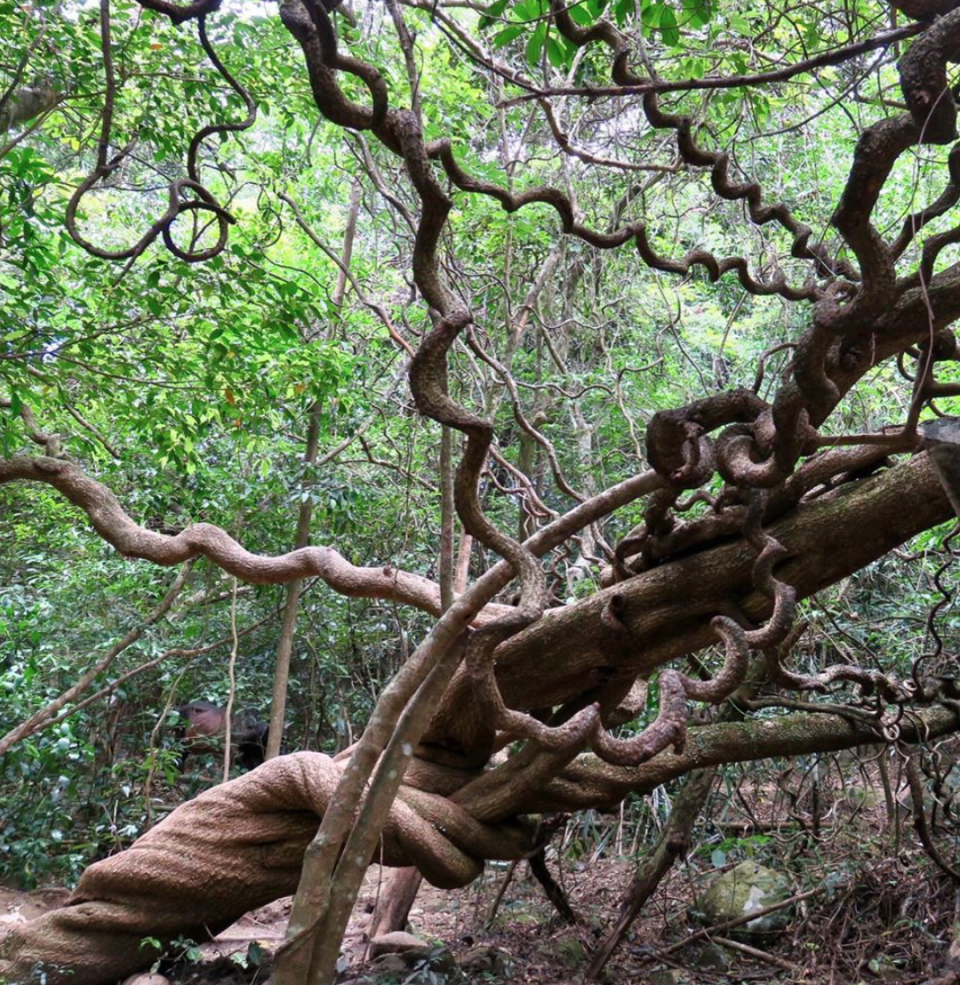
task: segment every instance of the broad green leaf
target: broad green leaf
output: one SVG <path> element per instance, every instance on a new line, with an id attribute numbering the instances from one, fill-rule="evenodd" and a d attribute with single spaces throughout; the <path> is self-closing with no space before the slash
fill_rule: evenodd
<path id="1" fill-rule="evenodd" d="M 673 47 L 678 46 L 680 39 L 680 33 L 675 12 L 671 6 L 663 5 L 659 22 L 659 26 L 664 43 L 668 46 Z"/>
<path id="2" fill-rule="evenodd" d="M 548 59 L 555 68 L 561 68 L 566 64 L 567 58 L 566 53 L 562 47 L 552 35 L 547 38 L 547 51 Z"/>
<path id="3" fill-rule="evenodd" d="M 588 26 L 595 22 L 596 17 L 591 12 L 585 4 L 579 3 L 569 7 L 569 12 L 572 19 L 578 24 L 582 26 Z"/>
<path id="4" fill-rule="evenodd" d="M 497 0 L 488 7 L 486 12 L 480 19 L 479 25 L 480 29 L 484 29 L 494 23 L 500 18 L 507 6 L 510 0 Z"/>
<path id="5" fill-rule="evenodd" d="M 504 46 L 521 35 L 524 31 L 523 26 L 518 25 L 504 28 L 493 38 L 493 47 L 499 48 Z"/>
<path id="6" fill-rule="evenodd" d="M 526 49 L 526 57 L 529 64 L 534 67 L 539 65 L 540 57 L 546 39 L 547 27 L 546 23 L 540 23 L 529 40 Z"/>
<path id="7" fill-rule="evenodd" d="M 647 28 L 655 29 L 659 27 L 664 7 L 663 3 L 656 3 L 654 4 L 649 4 L 643 7 L 641 13 L 641 18 L 643 26 Z"/>

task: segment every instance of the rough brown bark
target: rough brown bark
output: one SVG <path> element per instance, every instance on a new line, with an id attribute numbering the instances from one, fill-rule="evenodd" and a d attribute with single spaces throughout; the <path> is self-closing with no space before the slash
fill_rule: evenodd
<path id="1" fill-rule="evenodd" d="M 575 604 L 547 612 L 541 620 L 497 648 L 497 682 L 508 706 L 523 709 L 558 706 L 587 693 L 609 696 L 609 702 L 618 700 L 636 677 L 648 674 L 661 665 L 713 643 L 709 620 L 718 613 L 734 615 L 740 612 L 753 623 L 760 623 L 771 611 L 770 600 L 754 588 L 751 575 L 755 554 L 746 540 L 736 539 L 666 563 Z M 952 511 L 927 456 L 921 454 L 880 475 L 847 485 L 799 507 L 769 530 L 791 554 L 777 576 L 795 587 L 800 597 L 808 596 L 867 565 L 915 535 L 952 517 Z M 471 698 L 471 685 L 462 671 L 448 691 L 426 738 L 425 756 L 448 760 L 453 754 L 466 766 L 485 763 L 494 736 Z M 602 617 L 614 596 L 621 598 L 617 615 L 624 628 L 615 629 Z M 550 667 L 549 675 L 530 672 L 536 666 Z"/>
<path id="2" fill-rule="evenodd" d="M 29 981 L 36 961 L 60 967 L 51 969 L 48 985 L 107 985 L 152 963 L 155 955 L 139 946 L 146 935 L 169 941 L 184 933 L 198 940 L 228 925 L 248 910 L 289 893 L 297 881 L 305 851 L 315 831 L 317 816 L 326 812 L 337 787 L 339 765 L 317 752 L 275 758 L 255 771 L 209 791 L 179 808 L 130 849 L 88 868 L 68 904 L 13 930 L 0 947 L 0 976 L 14 982 Z M 689 757 L 664 754 L 633 770 L 614 770 L 622 785 L 601 785 L 591 774 L 593 757 L 582 757 L 570 774 L 545 786 L 541 803 L 546 810 L 565 793 L 591 790 L 597 807 L 630 788 L 643 792 L 680 773 L 721 763 L 849 748 L 877 738 L 868 727 L 830 715 L 791 715 L 784 718 L 691 729 Z M 491 804 L 479 783 L 459 808 L 448 799 L 405 788 L 391 808 L 381 851 L 377 845 L 366 860 L 398 866 L 416 865 L 438 886 L 466 884 L 480 872 L 482 858 L 519 858 L 529 850 L 529 835 L 516 827 L 497 823 L 497 804 Z M 957 730 L 960 724 L 956 710 L 936 707 L 904 721 L 902 742 L 927 741 Z"/>

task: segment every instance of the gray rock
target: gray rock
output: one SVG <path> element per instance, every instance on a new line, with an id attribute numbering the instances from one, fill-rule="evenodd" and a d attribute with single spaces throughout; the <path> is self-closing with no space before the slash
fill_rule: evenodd
<path id="1" fill-rule="evenodd" d="M 708 941 L 700 941 L 691 945 L 683 951 L 684 962 L 697 969 L 708 970 L 726 971 L 731 963 L 726 951 L 720 946 Z"/>
<path id="2" fill-rule="evenodd" d="M 887 981 L 898 981 L 903 978 L 904 974 L 903 962 L 894 960 L 885 956 L 881 955 L 870 960 L 867 965 L 868 970 L 882 980 Z"/>
<path id="3" fill-rule="evenodd" d="M 677 969 L 665 969 L 651 973 L 648 979 L 649 985 L 687 985 L 689 979 L 685 977 L 685 973 Z"/>
<path id="4" fill-rule="evenodd" d="M 491 945 L 477 945 L 466 951 L 460 958 L 460 967 L 467 975 L 485 973 L 501 977 L 506 975 L 508 968 L 508 955 L 503 951 Z"/>
<path id="5" fill-rule="evenodd" d="M 377 977 L 391 975 L 407 975 L 410 971 L 407 963 L 401 955 L 397 954 L 383 954 L 370 965 L 370 972 Z"/>
<path id="6" fill-rule="evenodd" d="M 450 975 L 457 971 L 458 967 L 456 958 L 448 948 L 444 947 L 434 947 L 425 958 L 426 963 L 431 971 L 440 973 L 444 975 Z"/>
<path id="7" fill-rule="evenodd" d="M 843 800 L 844 806 L 849 810 L 868 810 L 877 806 L 881 801 L 880 795 L 876 789 L 870 786 L 858 785 L 848 785 Z"/>
<path id="8" fill-rule="evenodd" d="M 692 917 L 705 925 L 713 925 L 742 917 L 788 899 L 795 892 L 791 879 L 786 875 L 752 861 L 745 861 L 716 877 L 691 912 Z M 791 908 L 784 908 L 730 930 L 728 936 L 746 938 L 759 934 L 766 937 L 783 931 L 789 924 L 792 915 Z"/>
<path id="9" fill-rule="evenodd" d="M 371 953 L 375 958 L 370 967 L 371 973 L 377 976 L 385 975 L 403 975 L 405 981 L 411 969 L 424 971 L 433 984 L 438 977 L 451 975 L 457 971 L 457 961 L 450 950 L 441 946 L 431 945 L 409 934 L 402 932 L 395 932 L 372 939 L 371 944 Z"/>
<path id="10" fill-rule="evenodd" d="M 587 952 L 583 943 L 576 936 L 568 936 L 550 942 L 546 950 L 560 963 L 571 968 L 576 968 L 584 964 L 587 958 Z"/>
<path id="11" fill-rule="evenodd" d="M 949 804 L 952 810 L 956 810 L 959 802 L 958 795 L 960 791 L 960 777 L 955 769 L 944 778 L 940 791 L 935 794 L 932 782 L 925 779 L 922 784 L 923 797 L 922 801 L 924 810 L 929 816 L 935 806 Z M 900 790 L 896 796 L 899 810 L 905 814 L 911 815 L 913 811 L 913 799 L 912 792 L 908 786 Z"/>
<path id="12" fill-rule="evenodd" d="M 169 980 L 165 977 L 159 974 L 139 973 L 131 976 L 124 980 L 122 985 L 170 985 Z"/>

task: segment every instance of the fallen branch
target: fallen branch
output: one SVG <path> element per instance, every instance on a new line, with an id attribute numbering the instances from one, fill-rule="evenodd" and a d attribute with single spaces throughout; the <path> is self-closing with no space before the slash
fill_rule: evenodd
<path id="1" fill-rule="evenodd" d="M 585 980 L 597 980 L 613 952 L 625 935 L 646 902 L 653 894 L 676 860 L 686 854 L 690 847 L 693 827 L 711 791 L 716 775 L 716 769 L 707 769 L 692 773 L 675 799 L 672 811 L 653 854 L 637 871 L 630 889 L 622 903 L 617 921 L 595 951 L 585 974 Z"/>
<path id="2" fill-rule="evenodd" d="M 744 954 L 775 966 L 792 973 L 798 970 L 796 965 L 762 950 L 734 940 L 716 936 L 711 939 L 722 947 L 738 951 Z"/>

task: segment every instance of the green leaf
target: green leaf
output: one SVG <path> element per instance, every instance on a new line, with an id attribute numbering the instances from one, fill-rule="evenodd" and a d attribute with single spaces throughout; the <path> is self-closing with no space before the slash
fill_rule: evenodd
<path id="1" fill-rule="evenodd" d="M 566 64 L 567 60 L 566 52 L 553 36 L 547 37 L 547 51 L 548 59 L 555 68 L 561 68 Z"/>
<path id="2" fill-rule="evenodd" d="M 259 942 L 253 941 L 248 946 L 247 955 L 247 959 L 252 966 L 257 967 L 261 966 L 263 959 L 263 949 Z"/>
<path id="3" fill-rule="evenodd" d="M 642 24 L 646 28 L 657 29 L 659 26 L 664 7 L 662 3 L 648 4 L 642 8 L 641 15 Z"/>
<path id="4" fill-rule="evenodd" d="M 590 26 L 596 19 L 586 5 L 582 4 L 577 4 L 568 8 L 572 19 L 578 24 L 582 26 Z"/>
<path id="5" fill-rule="evenodd" d="M 659 26 L 663 42 L 670 47 L 674 47 L 678 45 L 680 40 L 680 33 L 675 12 L 671 7 L 664 5 L 660 17 Z"/>
<path id="6" fill-rule="evenodd" d="M 486 13 L 480 18 L 479 27 L 483 29 L 489 26 L 501 17 L 510 0 L 496 0 L 496 2 L 490 5 L 487 9 Z"/>
<path id="7" fill-rule="evenodd" d="M 683 0 L 683 24 L 692 28 L 698 28 L 703 26 L 708 23 L 712 16 L 713 10 L 709 0 Z"/>
<path id="8" fill-rule="evenodd" d="M 541 54 L 546 38 L 547 27 L 546 23 L 540 23 L 529 40 L 526 49 L 526 57 L 528 62 L 532 67 L 536 67 L 539 63 Z"/>
<path id="9" fill-rule="evenodd" d="M 506 28 L 498 33 L 494 38 L 492 43 L 494 48 L 501 48 L 522 34 L 524 29 L 523 26 L 518 25 Z"/>

